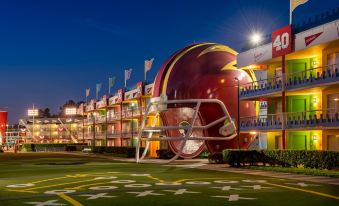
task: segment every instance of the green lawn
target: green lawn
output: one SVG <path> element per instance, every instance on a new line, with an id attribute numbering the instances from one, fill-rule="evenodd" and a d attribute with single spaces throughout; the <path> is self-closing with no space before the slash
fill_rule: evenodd
<path id="1" fill-rule="evenodd" d="M 339 186 L 319 184 L 298 181 L 232 173 L 203 170 L 152 164 L 139 164 L 123 162 L 115 162 L 97 157 L 84 157 L 64 154 L 38 153 L 7 154 L 1 153 L 0 158 L 0 206 L 31 205 L 45 206 L 52 205 L 93 205 L 97 206 L 104 205 L 198 205 L 278 205 L 313 205 L 322 206 L 339 204 Z"/>

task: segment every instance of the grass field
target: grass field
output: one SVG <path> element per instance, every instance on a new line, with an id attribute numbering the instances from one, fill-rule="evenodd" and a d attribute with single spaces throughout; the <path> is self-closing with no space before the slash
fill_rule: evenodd
<path id="1" fill-rule="evenodd" d="M 293 180 L 270 178 L 233 173 L 212 171 L 164 165 L 148 164 L 139 164 L 123 162 L 116 162 L 97 157 L 86 157 L 62 154 L 42 153 L 28 153 L 24 154 L 0 154 L 0 206 L 31 205 L 41 206 L 58 205 L 73 205 L 77 206 L 86 205 L 140 205 L 202 205 L 206 206 L 219 205 L 305 205 L 312 206 L 339 205 L 339 186 L 319 184 L 307 182 L 300 182 Z"/>

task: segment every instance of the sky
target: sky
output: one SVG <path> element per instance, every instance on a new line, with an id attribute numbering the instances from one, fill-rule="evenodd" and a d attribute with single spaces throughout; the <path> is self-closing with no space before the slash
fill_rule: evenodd
<path id="1" fill-rule="evenodd" d="M 254 32 L 269 34 L 274 30 L 289 24 L 289 0 L 167 0 L 95 0 L 91 1 L 81 0 L 24 0 L 20 1 L 12 0 L 0 0 L 0 110 L 8 110 L 10 123 L 17 123 L 19 118 L 26 118 L 27 109 L 34 105 L 38 108 L 44 108 L 49 107 L 53 113 L 57 113 L 60 106 L 68 100 L 85 101 L 85 88 L 91 88 L 91 98 L 95 97 L 95 83 L 103 83 L 100 96 L 108 93 L 108 78 L 115 75 L 117 79 L 112 92 L 124 86 L 124 69 L 133 68 L 131 79 L 127 83 L 127 87 L 133 87 L 137 81 L 143 80 L 144 64 L 145 59 L 155 58 L 152 69 L 147 75 L 147 81 L 153 81 L 158 70 L 163 62 L 174 52 L 190 44 L 201 42 L 213 42 L 227 45 L 238 51 L 249 41 L 250 34 Z M 299 6 L 294 13 L 294 22 L 300 22 L 328 10 L 339 6 L 339 0 L 310 0 L 306 4 Z"/>

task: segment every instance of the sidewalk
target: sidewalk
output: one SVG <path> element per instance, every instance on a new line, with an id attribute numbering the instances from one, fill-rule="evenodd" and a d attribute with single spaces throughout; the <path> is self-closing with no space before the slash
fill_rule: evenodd
<path id="1" fill-rule="evenodd" d="M 167 160 L 159 159 L 148 159 L 140 164 L 148 163 L 149 164 L 160 164 L 164 166 L 168 166 L 186 168 L 193 168 L 206 170 L 226 172 L 230 172 L 251 175 L 255 175 L 268 177 L 288 179 L 296 180 L 301 181 L 307 181 L 317 183 L 339 185 L 339 178 L 335 178 L 322 176 L 317 176 L 307 175 L 292 173 L 286 173 L 282 172 L 268 171 L 248 169 L 234 168 L 230 167 L 226 164 L 209 164 L 207 159 L 201 159 L 177 160 L 167 165 Z M 88 156 L 104 158 L 115 161 L 135 162 L 135 158 L 127 158 L 115 157 L 99 154 L 74 153 L 64 153 L 67 154 L 73 154 L 81 156 Z"/>

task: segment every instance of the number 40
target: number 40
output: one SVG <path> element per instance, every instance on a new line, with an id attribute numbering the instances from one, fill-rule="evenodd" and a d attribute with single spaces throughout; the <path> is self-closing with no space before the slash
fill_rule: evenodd
<path id="1" fill-rule="evenodd" d="M 275 51 L 280 51 L 280 50 L 288 48 L 289 44 L 289 33 L 286 32 L 281 35 L 277 35 L 273 43 L 273 47 L 277 50 Z"/>

